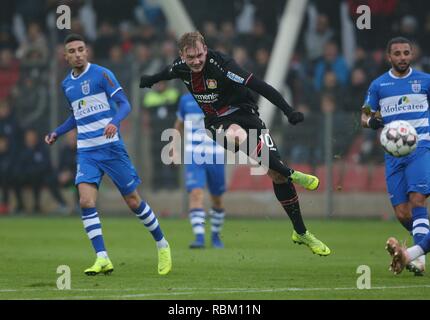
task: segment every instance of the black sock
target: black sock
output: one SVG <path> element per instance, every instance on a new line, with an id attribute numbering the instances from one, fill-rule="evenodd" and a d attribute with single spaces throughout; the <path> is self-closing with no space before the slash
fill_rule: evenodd
<path id="1" fill-rule="evenodd" d="M 282 162 L 275 156 L 273 156 L 270 152 L 269 155 L 269 168 L 279 173 L 285 177 L 285 178 L 289 178 L 294 171 L 294 170 L 290 168 Z"/>
<path id="2" fill-rule="evenodd" d="M 290 181 L 286 183 L 278 184 L 273 183 L 275 195 L 288 215 L 292 222 L 295 231 L 299 234 L 303 234 L 307 231 L 302 218 L 300 207 L 297 194 L 294 185 Z"/>

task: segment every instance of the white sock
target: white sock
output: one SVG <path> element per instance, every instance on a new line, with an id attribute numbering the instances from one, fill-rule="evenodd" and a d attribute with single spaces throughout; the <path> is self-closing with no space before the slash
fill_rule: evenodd
<path id="1" fill-rule="evenodd" d="M 169 245 L 166 239 L 163 237 L 161 240 L 157 241 L 156 242 L 157 247 L 158 249 L 163 248 L 165 248 L 169 246 Z"/>
<path id="2" fill-rule="evenodd" d="M 417 260 L 424 265 L 425 265 L 425 257 L 427 256 L 424 255 L 422 255 L 418 257 Z"/>
<path id="3" fill-rule="evenodd" d="M 410 258 L 410 261 L 412 261 L 416 259 L 420 256 L 424 255 L 424 251 L 423 250 L 420 246 L 416 245 L 413 246 L 407 249 L 408 254 Z"/>
<path id="4" fill-rule="evenodd" d="M 97 257 L 102 258 L 108 258 L 107 252 L 105 251 L 99 251 L 101 252 L 97 252 Z"/>

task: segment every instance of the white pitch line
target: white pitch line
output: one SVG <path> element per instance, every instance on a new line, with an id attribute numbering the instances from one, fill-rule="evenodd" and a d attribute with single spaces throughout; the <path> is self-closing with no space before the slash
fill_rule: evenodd
<path id="1" fill-rule="evenodd" d="M 295 287 L 270 289 L 258 288 L 182 288 L 170 289 L 173 290 L 185 290 L 196 291 L 194 292 L 155 292 L 119 295 L 77 296 L 72 296 L 57 298 L 55 299 L 86 299 L 111 298 L 115 299 L 122 298 L 133 298 L 159 296 L 170 296 L 202 294 L 212 295 L 217 294 L 252 293 L 294 292 L 307 291 L 305 292 L 316 291 L 362 291 L 399 289 L 420 288 L 430 288 L 430 285 L 412 285 L 408 286 L 377 286 L 370 289 L 360 290 L 355 287 L 316 288 L 299 288 Z M 138 291 L 143 289 L 126 288 L 122 289 L 103 289 L 83 289 L 57 290 L 65 293 L 72 291 L 81 291 L 85 292 L 90 291 L 105 291 L 103 292 L 112 291 Z M 7 290 L 17 290 L 15 291 L 6 291 L 9 292 L 40 291 L 44 289 L 24 289 L 22 290 L 12 289 Z M 55 289 L 51 289 L 53 290 L 58 291 Z"/>
<path id="2" fill-rule="evenodd" d="M 67 290 L 60 290 L 56 288 L 50 287 L 49 288 L 45 287 L 46 288 L 34 288 L 12 289 L 0 289 L 0 293 L 17 292 L 27 292 L 48 291 L 101 291 L 137 291 L 146 290 L 143 288 L 120 288 L 116 289 L 112 288 L 93 288 L 95 289 L 87 288 L 74 288 Z M 168 290 L 198 290 L 200 289 L 198 288 L 192 288 L 184 287 L 182 288 L 168 288 Z M 206 288 L 203 288 L 199 290 L 207 290 Z"/>

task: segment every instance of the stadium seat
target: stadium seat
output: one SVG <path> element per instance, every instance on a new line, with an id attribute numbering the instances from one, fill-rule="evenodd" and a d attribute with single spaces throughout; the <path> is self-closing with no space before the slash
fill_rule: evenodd
<path id="1" fill-rule="evenodd" d="M 337 190 L 340 185 L 341 187 L 341 182 L 342 170 L 341 165 L 338 163 L 334 163 L 333 166 L 333 185 L 332 183 L 333 190 Z M 325 191 L 326 187 L 326 176 L 327 168 L 325 165 L 321 165 L 316 168 L 316 172 L 315 173 L 318 178 L 319 178 L 320 182 L 320 187 L 319 185 L 318 191 Z"/>
<path id="2" fill-rule="evenodd" d="M 345 165 L 343 172 L 342 182 L 337 191 L 352 192 L 363 192 L 368 191 L 369 187 L 369 169 L 367 165 L 363 165 L 357 164 L 349 163 Z"/>
<path id="3" fill-rule="evenodd" d="M 369 191 L 374 192 L 386 192 L 385 172 L 385 168 L 384 165 L 375 165 L 370 172 L 370 182 Z"/>
<path id="4" fill-rule="evenodd" d="M 360 134 L 360 135 L 356 137 L 349 148 L 349 149 L 345 157 L 346 161 L 350 162 L 357 161 L 359 158 L 363 142 L 363 135 Z"/>
<path id="5" fill-rule="evenodd" d="M 273 185 L 272 180 L 269 176 L 265 175 L 262 175 L 258 176 L 251 176 L 255 184 L 256 189 L 254 190 L 265 191 L 272 191 L 273 189 Z"/>
<path id="6" fill-rule="evenodd" d="M 232 191 L 241 191 L 245 190 L 254 191 L 269 191 L 273 190 L 273 186 L 272 181 L 267 175 L 250 175 L 250 167 L 245 165 L 240 165 L 235 167 L 231 177 L 230 183 L 228 189 Z M 292 168 L 299 171 L 306 173 L 312 173 L 312 167 L 307 164 L 287 164 Z M 301 187 L 296 185 L 297 190 L 301 192 L 306 190 Z"/>
<path id="7" fill-rule="evenodd" d="M 228 188 L 228 190 L 232 191 L 251 190 L 252 190 L 252 182 L 251 177 L 249 173 L 249 167 L 247 166 L 236 166 L 233 170 Z"/>

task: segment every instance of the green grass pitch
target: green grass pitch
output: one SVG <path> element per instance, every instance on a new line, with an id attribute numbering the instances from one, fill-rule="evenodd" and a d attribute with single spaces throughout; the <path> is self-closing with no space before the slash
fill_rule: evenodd
<path id="1" fill-rule="evenodd" d="M 411 241 L 398 222 L 393 221 L 353 220 L 307 220 L 308 229 L 326 242 L 332 250 L 332 255 L 327 257 L 314 256 L 307 247 L 295 245 L 291 240 L 292 227 L 287 217 L 283 219 L 227 219 L 223 235 L 226 248 L 219 250 L 208 247 L 202 250 L 189 250 L 188 245 L 192 239 L 191 228 L 185 219 L 159 219 L 172 248 L 173 271 L 165 277 L 157 275 L 157 260 L 155 244 L 149 234 L 136 218 L 114 218 L 101 216 L 106 245 L 115 267 L 114 273 L 109 276 L 88 277 L 83 274 L 83 270 L 94 262 L 94 254 L 79 217 L 55 218 L 5 217 L 0 220 L 0 299 L 184 299 L 225 299 L 229 300 L 250 299 L 428 299 L 430 295 L 430 276 L 416 277 L 406 271 L 397 277 L 388 271 L 389 257 L 384 248 L 385 240 L 392 235 Z M 56 286 L 57 278 L 61 275 L 56 273 L 58 265 L 68 265 L 71 269 L 71 290 L 58 290 Z M 371 289 L 357 289 L 357 268 L 361 265 L 368 265 L 371 271 Z"/>

